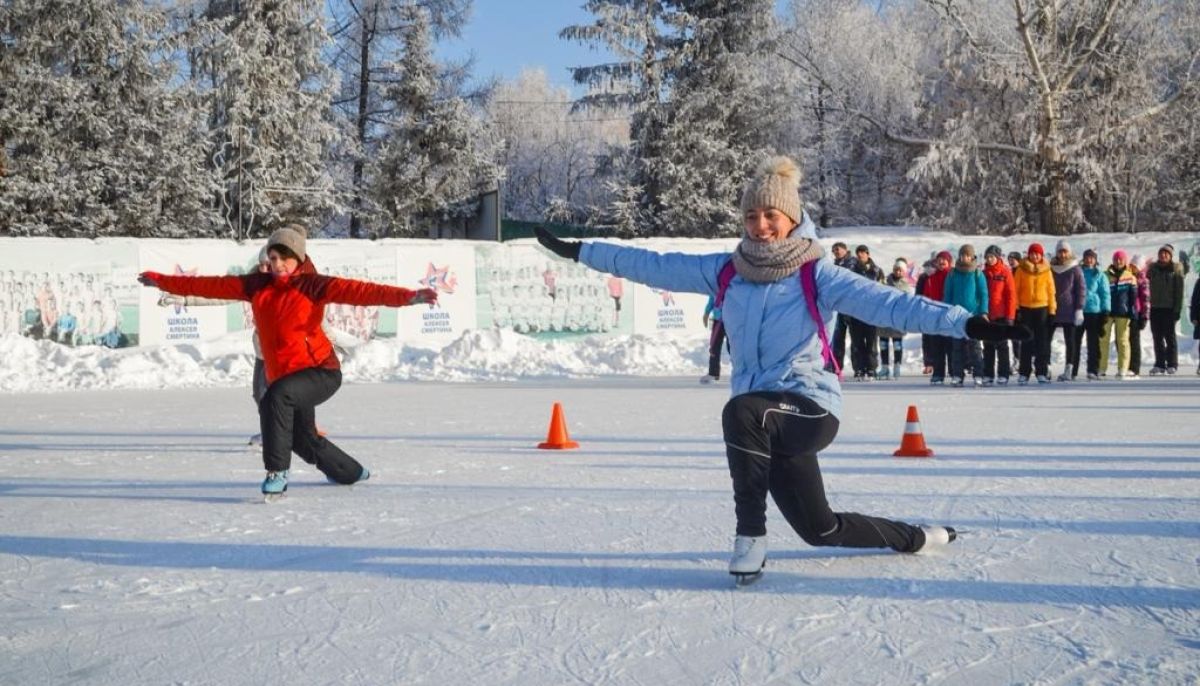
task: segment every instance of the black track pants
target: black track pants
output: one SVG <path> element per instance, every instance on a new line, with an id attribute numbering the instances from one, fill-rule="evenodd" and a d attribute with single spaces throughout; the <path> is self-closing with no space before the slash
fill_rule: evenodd
<path id="1" fill-rule="evenodd" d="M 263 440 L 263 460 L 266 471 L 280 471 L 288 469 L 293 451 L 308 463 L 313 464 L 323 473 L 338 483 L 347 484 L 356 482 L 362 474 L 362 465 L 331 442 L 317 434 L 315 419 L 315 407 L 332 397 L 341 384 L 341 371 L 321 368 L 308 368 L 288 375 L 273 382 L 267 390 L 260 404 L 260 422 Z"/>
<path id="2" fill-rule="evenodd" d="M 838 420 L 807 397 L 779 392 L 756 392 L 736 396 L 725 405 L 722 418 L 727 457 L 733 485 L 738 535 L 759 536 L 766 534 L 766 497 L 769 492 L 780 511 L 795 531 L 810 545 L 867 548 L 889 548 L 909 553 L 924 544 L 924 534 L 920 528 L 904 523 L 855 513 L 833 512 L 827 502 L 816 453 L 831 443 L 839 428 Z"/>

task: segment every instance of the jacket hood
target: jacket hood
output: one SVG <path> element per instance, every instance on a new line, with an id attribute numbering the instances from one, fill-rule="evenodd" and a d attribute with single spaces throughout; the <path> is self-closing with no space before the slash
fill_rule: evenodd
<path id="1" fill-rule="evenodd" d="M 1019 269 L 1031 274 L 1038 274 L 1043 273 L 1049 270 L 1050 266 L 1044 261 L 1036 265 L 1027 259 L 1022 259 L 1019 265 Z"/>
<path id="2" fill-rule="evenodd" d="M 1057 257 L 1051 260 L 1051 269 L 1057 274 L 1064 273 L 1077 265 L 1077 261 L 1073 256 L 1064 261 L 1060 261 Z"/>

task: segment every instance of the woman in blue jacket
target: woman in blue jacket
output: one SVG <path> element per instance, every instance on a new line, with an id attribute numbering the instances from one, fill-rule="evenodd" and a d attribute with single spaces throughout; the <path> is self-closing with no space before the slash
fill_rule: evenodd
<path id="1" fill-rule="evenodd" d="M 824 368 L 832 355 L 825 332 L 831 330 L 838 312 L 878 326 L 961 338 L 998 339 L 1028 336 L 1024 328 L 991 323 L 960 308 L 903 293 L 833 266 L 815 240 L 815 227 L 802 211 L 798 191 L 800 172 L 789 158 L 768 158 L 747 182 L 741 201 L 745 233 L 733 254 L 685 255 L 593 242 L 563 241 L 539 227 L 536 237 L 550 251 L 600 270 L 658 288 L 723 297 L 722 317 L 730 343 L 732 398 L 723 409 L 722 420 L 728 464 L 733 484 L 737 529 L 729 571 L 743 581 L 760 575 L 766 556 L 766 497 L 769 491 L 786 520 L 810 545 L 890 549 L 914 553 L 955 539 L 954 530 L 943 526 L 922 526 L 849 512 L 834 512 L 827 503 L 816 455 L 836 437 L 842 405 L 839 377 Z M 812 278 L 815 294 L 801 285 L 806 274 Z"/>

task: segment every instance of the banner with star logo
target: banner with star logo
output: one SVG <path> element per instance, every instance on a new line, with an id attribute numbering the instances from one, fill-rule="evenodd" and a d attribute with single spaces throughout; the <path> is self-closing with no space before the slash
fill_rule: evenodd
<path id="1" fill-rule="evenodd" d="M 233 331 L 250 328 L 254 325 L 249 303 L 237 301 L 191 302 L 182 297 L 166 294 L 156 289 L 139 287 L 139 331 L 141 344 L 172 344 L 196 342 L 212 339 Z M 245 273 L 256 267 L 259 246 L 240 246 L 231 243 L 198 241 L 153 241 L 140 245 L 139 271 L 155 271 L 170 275 L 211 276 Z"/>
<path id="2" fill-rule="evenodd" d="M 464 331 L 476 328 L 476 264 L 475 251 L 472 245 L 443 242 L 437 245 L 403 245 L 396 248 L 396 271 L 399 281 L 397 285 L 412 289 L 430 288 L 438 292 L 438 304 L 431 306 L 421 305 L 397 309 L 397 336 L 404 340 L 445 343 L 458 337 Z"/>

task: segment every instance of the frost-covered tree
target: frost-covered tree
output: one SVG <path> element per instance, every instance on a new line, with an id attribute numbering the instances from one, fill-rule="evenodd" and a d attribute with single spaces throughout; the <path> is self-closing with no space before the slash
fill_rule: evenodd
<path id="1" fill-rule="evenodd" d="M 72 236 L 137 235 L 195 235 L 212 225 L 204 201 L 211 189 L 203 172 L 202 121 L 192 94 L 174 80 L 176 75 L 165 12 L 158 4 L 122 2 L 118 0 L 10 0 L 0 4 L 0 138 L 8 161 L 0 187 L 0 228 L 11 234 Z"/>
<path id="2" fill-rule="evenodd" d="M 940 140 L 929 141 L 930 153 L 912 170 L 918 179 L 974 176 L 987 165 L 980 153 L 1001 153 L 1023 158 L 1009 163 L 1025 167 L 1019 178 L 1029 211 L 1027 221 L 1031 229 L 1061 235 L 1094 226 L 1096 199 L 1115 192 L 1129 197 L 1138 206 L 1154 195 L 1149 187 L 1139 188 L 1151 166 L 1148 161 L 1168 150 L 1170 137 L 1158 134 L 1170 120 L 1162 116 L 1177 107 L 1190 108 L 1197 96 L 1196 4 L 1161 0 L 1137 3 L 1126 0 L 1081 0 L 1069 3 L 1040 0 L 969 2 L 926 0 L 959 40 L 950 60 L 955 82 L 965 77 L 988 86 L 1011 102 L 1011 142 L 988 137 L 997 126 L 997 108 L 966 112 L 948 123 Z"/>
<path id="3" fill-rule="evenodd" d="M 371 223 L 380 210 L 368 203 L 366 171 L 368 158 L 376 154 L 381 125 L 390 114 L 382 92 L 393 74 L 387 65 L 399 60 L 403 53 L 403 33 L 407 26 L 407 8 L 410 3 L 405 0 L 337 0 L 329 4 L 333 22 L 330 62 L 340 75 L 340 87 L 334 105 L 348 131 L 342 154 L 334 156 L 342 165 L 349 164 L 346 193 L 349 197 L 349 233 L 352 238 L 362 236 L 364 221 Z M 417 4 L 428 12 L 434 37 L 458 35 L 469 14 L 471 0 L 420 0 Z"/>
<path id="4" fill-rule="evenodd" d="M 599 112 L 573 109 L 570 93 L 566 89 L 553 87 L 542 69 L 523 71 L 515 80 L 498 84 L 492 91 L 487 110 L 495 134 L 502 142 L 502 163 L 505 172 L 504 205 L 508 216 L 524 220 L 551 220 L 569 223 L 583 223 L 596 207 L 608 205 L 611 161 L 628 142 L 628 118 L 617 111 Z"/>
<path id="5" fill-rule="evenodd" d="M 295 220 L 319 225 L 339 206 L 327 163 L 327 151 L 338 142 L 338 131 L 332 120 L 331 107 L 336 78 L 322 56 L 329 41 L 320 0 L 211 0 L 205 13 L 207 31 L 197 30 L 203 41 L 191 51 L 202 71 L 211 105 L 209 126 L 210 158 L 221 188 L 217 204 L 230 235 L 239 238 L 264 234 L 278 223 Z"/>
<path id="6" fill-rule="evenodd" d="M 378 156 L 370 175 L 372 201 L 384 211 L 388 223 L 384 233 L 400 235 L 423 235 L 441 224 L 464 220 L 478 210 L 480 194 L 495 190 L 503 172 L 497 162 L 499 150 L 493 135 L 465 98 L 440 92 L 438 81 L 440 72 L 432 56 L 429 11 L 411 1 L 404 9 L 403 58 L 394 67 L 394 83 L 385 91 L 384 98 L 391 115 L 385 125 Z"/>
<path id="7" fill-rule="evenodd" d="M 776 147 L 771 140 L 783 100 L 771 69 L 762 67 L 773 41 L 772 4 L 769 0 L 650 0 L 594 1 L 584 7 L 598 17 L 593 24 L 564 29 L 563 37 L 605 46 L 620 58 L 619 62 L 574 70 L 579 83 L 610 82 L 620 86 L 602 97 L 586 98 L 579 104 L 588 107 L 620 102 L 632 110 L 630 155 L 633 172 L 628 185 L 643 192 L 641 216 L 653 216 L 654 225 L 643 230 L 669 234 L 714 236 L 738 231 L 738 220 L 734 208 L 742 179 L 760 154 Z"/>

